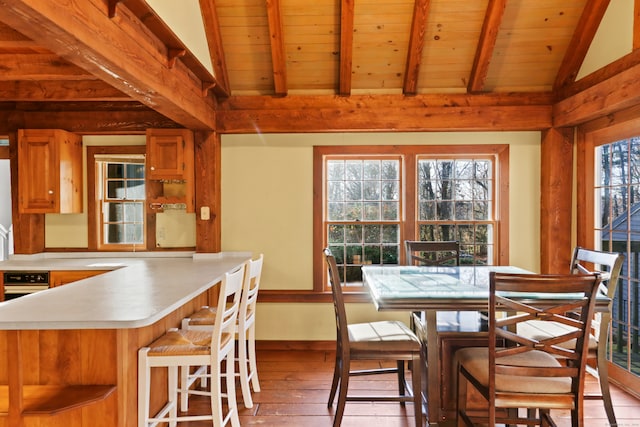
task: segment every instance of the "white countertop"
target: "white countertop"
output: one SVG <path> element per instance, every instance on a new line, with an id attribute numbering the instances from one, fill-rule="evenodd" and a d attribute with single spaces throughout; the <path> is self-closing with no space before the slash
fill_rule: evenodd
<path id="1" fill-rule="evenodd" d="M 163 253 L 141 253 L 123 256 L 119 253 L 108 259 L 103 252 L 100 257 L 82 253 L 56 254 L 42 254 L 20 257 L 0 262 L 0 271 L 25 270 L 33 271 L 62 270 L 113 270 L 103 274 L 0 303 L 0 330 L 34 329 L 122 329 L 143 327 L 154 323 L 219 282 L 227 271 L 231 271 L 251 257 L 249 252 L 226 252 L 214 254 L 195 254 L 187 252 Z"/>

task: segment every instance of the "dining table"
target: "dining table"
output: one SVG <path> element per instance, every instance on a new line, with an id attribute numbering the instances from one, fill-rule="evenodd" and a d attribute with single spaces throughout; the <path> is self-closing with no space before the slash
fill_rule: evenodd
<path id="1" fill-rule="evenodd" d="M 387 266 L 363 265 L 362 269 L 363 283 L 367 289 L 377 310 L 404 310 L 412 312 L 421 312 L 424 328 L 422 339 L 426 341 L 426 376 L 422 390 L 428 425 L 435 426 L 454 422 L 455 413 L 445 411 L 442 404 L 441 395 L 443 369 L 440 357 L 443 352 L 442 343 L 442 335 L 450 332 L 477 334 L 486 338 L 487 320 L 483 313 L 488 311 L 490 271 L 520 274 L 529 274 L 533 272 L 514 266 L 409 266 L 391 265 Z M 596 304 L 596 311 L 608 311 L 610 299 L 603 295 L 598 297 Z M 543 294 L 532 294 L 526 297 L 538 300 L 547 297 Z"/>

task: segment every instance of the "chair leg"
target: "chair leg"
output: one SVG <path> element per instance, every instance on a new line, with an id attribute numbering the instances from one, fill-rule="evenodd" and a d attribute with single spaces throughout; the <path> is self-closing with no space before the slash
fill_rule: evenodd
<path id="1" fill-rule="evenodd" d="M 150 368 L 147 363 L 147 355 L 148 349 L 143 348 L 139 350 L 138 359 L 138 427 L 148 427 L 148 422 L 150 402 Z"/>
<path id="2" fill-rule="evenodd" d="M 606 358 L 606 352 L 604 348 L 598 348 L 597 361 L 598 376 L 603 402 L 610 427 L 617 427 L 617 422 L 614 411 L 611 396 L 609 384 L 608 366 L 608 362 Z"/>
<path id="3" fill-rule="evenodd" d="M 339 382 L 341 369 L 341 363 L 340 352 L 338 348 L 336 351 L 336 355 L 334 367 L 334 372 L 328 402 L 328 407 L 332 407 L 333 403 Z"/>
<path id="4" fill-rule="evenodd" d="M 405 396 L 405 370 L 404 368 L 405 364 L 403 360 L 398 360 L 397 363 L 397 371 L 398 383 L 399 395 L 401 396 Z M 405 402 L 401 400 L 400 404 L 404 407 L 405 406 Z"/>
<path id="5" fill-rule="evenodd" d="M 257 368 L 256 350 L 255 339 L 255 323 L 253 323 L 249 329 L 248 347 L 250 371 L 251 381 L 253 388 L 254 392 L 259 392 L 261 391 L 258 377 Z"/>
<path id="6" fill-rule="evenodd" d="M 169 416 L 171 420 L 169 423 L 169 427 L 176 427 L 177 423 L 176 419 L 177 415 L 178 393 L 178 372 L 179 370 L 177 366 L 169 366 L 168 369 L 167 394 L 168 394 L 168 403 L 170 406 L 169 412 Z"/>
<path id="7" fill-rule="evenodd" d="M 253 404 L 249 382 L 249 378 L 247 354 L 247 345 L 246 332 L 239 331 L 238 335 L 239 369 L 239 375 L 244 405 L 247 408 L 252 408 Z"/>
<path id="8" fill-rule="evenodd" d="M 183 412 L 188 411 L 188 400 L 189 396 L 188 392 L 189 384 L 189 378 L 188 378 L 190 371 L 190 366 L 182 366 L 179 368 L 180 378 L 180 391 L 181 389 L 180 398 L 180 407 Z"/>
<path id="9" fill-rule="evenodd" d="M 338 398 L 336 410 L 334 418 L 333 427 L 340 427 L 341 423 L 344 413 L 346 403 L 349 380 L 350 360 L 341 358 L 340 369 L 339 390 L 338 394 Z"/>
<path id="10" fill-rule="evenodd" d="M 422 427 L 423 422 L 422 417 L 422 396 L 421 392 L 422 388 L 422 375 L 421 371 L 422 367 L 422 361 L 420 355 L 412 360 L 412 383 L 414 402 L 413 400 L 415 423 L 416 427 Z"/>
<path id="11" fill-rule="evenodd" d="M 227 400 L 228 412 L 232 427 L 240 427 L 237 403 L 236 399 L 235 378 L 234 367 L 235 361 L 233 351 L 231 351 L 226 357 L 226 380 Z"/>
<path id="12" fill-rule="evenodd" d="M 220 361 L 216 363 L 212 363 L 211 370 L 210 393 L 212 419 L 214 427 L 222 427 L 224 424 L 223 420 L 222 389 L 221 385 L 222 381 Z"/>

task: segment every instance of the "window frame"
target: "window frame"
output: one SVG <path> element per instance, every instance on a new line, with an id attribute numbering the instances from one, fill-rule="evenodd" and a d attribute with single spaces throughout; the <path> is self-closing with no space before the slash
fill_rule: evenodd
<path id="1" fill-rule="evenodd" d="M 155 234 L 155 223 L 149 220 L 145 203 L 144 243 L 140 244 L 126 244 L 110 245 L 101 243 L 102 226 L 102 222 L 100 218 L 100 202 L 96 186 L 103 184 L 99 180 L 99 172 L 96 166 L 95 155 L 146 155 L 146 145 L 133 145 L 131 146 L 87 146 L 87 213 L 88 235 L 88 249 L 98 251 L 117 251 L 148 250 L 148 237 L 151 233 Z"/>
<path id="2" fill-rule="evenodd" d="M 486 144 L 481 145 L 451 145 L 351 146 L 315 146 L 313 157 L 313 213 L 313 293 L 328 293 L 326 270 L 321 254 L 326 242 L 325 236 L 324 161 L 327 156 L 343 156 L 354 155 L 363 157 L 389 155 L 403 157 L 401 184 L 404 192 L 401 198 L 404 204 L 401 208 L 404 216 L 401 220 L 400 231 L 400 263 L 405 259 L 402 243 L 409 236 L 416 237 L 416 217 L 417 159 L 427 157 L 475 158 L 490 157 L 494 159 L 495 187 L 494 207 L 496 227 L 494 232 L 495 238 L 494 257 L 496 265 L 508 265 L 509 241 L 509 144 Z M 349 287 L 344 290 L 349 293 L 366 293 L 362 287 Z"/>
<path id="3" fill-rule="evenodd" d="M 606 127 L 598 120 L 591 122 L 577 128 L 576 189 L 576 245 L 596 249 L 595 186 L 596 179 L 595 172 L 595 147 L 638 136 L 640 132 L 640 118 L 634 118 L 626 121 L 619 122 Z M 623 368 L 609 361 L 608 363 L 610 379 L 620 384 L 626 389 L 640 392 L 640 377 L 632 374 Z M 621 273 L 620 281 L 627 280 Z M 628 247 L 625 256 L 629 255 Z"/>
<path id="4" fill-rule="evenodd" d="M 144 158 L 135 162 L 131 162 L 132 158 L 128 159 L 120 154 L 121 160 L 117 158 L 107 160 L 94 157 L 94 163 L 99 163 L 99 168 L 95 168 L 102 188 L 96 192 L 103 195 L 98 197 L 98 203 L 96 207 L 98 210 L 97 217 L 99 222 L 98 247 L 99 250 L 138 250 L 146 248 L 146 232 L 145 228 L 146 220 L 145 216 L 146 202 L 146 190 L 143 198 L 139 199 L 113 199 L 108 196 L 108 188 L 110 182 L 122 182 L 123 188 L 128 189 L 128 183 L 132 181 L 147 181 L 138 177 L 132 178 L 126 175 L 120 178 L 107 177 L 109 165 L 119 164 L 120 165 L 134 164 L 142 168 L 143 172 L 145 171 L 145 163 Z M 105 227 L 109 224 L 120 224 L 124 225 L 128 222 L 123 219 L 119 221 L 106 221 L 104 217 L 105 214 L 104 209 L 106 203 L 111 204 L 120 204 L 124 205 L 133 204 L 140 204 L 142 209 L 142 239 L 141 243 L 112 243 L 106 242 Z"/>

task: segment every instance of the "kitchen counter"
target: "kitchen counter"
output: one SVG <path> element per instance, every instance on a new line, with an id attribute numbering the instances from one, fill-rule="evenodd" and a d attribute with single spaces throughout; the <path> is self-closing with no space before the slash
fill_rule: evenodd
<path id="1" fill-rule="evenodd" d="M 0 262 L 0 271 L 99 270 L 113 270 L 103 274 L 8 301 L 0 303 L 0 330 L 90 329 L 133 328 L 151 325 L 205 291 L 221 280 L 224 274 L 250 258 L 250 253 L 230 253 L 208 254 L 176 253 L 164 256 L 139 254 L 134 257 L 95 258 L 88 254 L 70 253 L 62 256 L 53 254 L 31 256 Z"/>
<path id="2" fill-rule="evenodd" d="M 41 427 L 67 425 L 93 427 L 98 424 L 113 427 L 137 427 L 137 351 L 173 327 L 179 327 L 181 320 L 203 306 L 217 303 L 217 285 L 228 271 L 232 271 L 250 258 L 251 253 L 194 254 L 193 253 L 115 254 L 110 258 L 77 253 L 24 256 L 0 263 L 0 271 L 111 270 L 102 274 L 0 303 L 0 427 L 37 425 Z M 154 392 L 151 404 L 152 410 L 159 410 L 166 400 L 166 370 L 153 370 L 151 380 Z"/>

